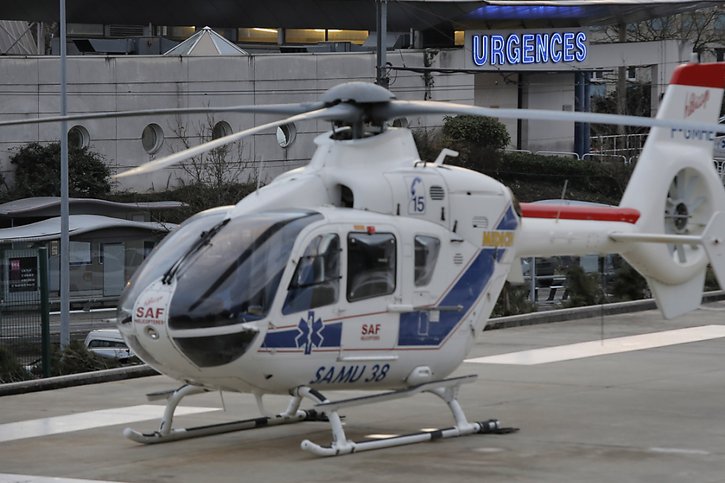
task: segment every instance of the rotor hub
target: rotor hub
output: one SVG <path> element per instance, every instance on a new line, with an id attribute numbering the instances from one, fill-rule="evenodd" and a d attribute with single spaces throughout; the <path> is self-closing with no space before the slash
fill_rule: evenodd
<path id="1" fill-rule="evenodd" d="M 321 101 L 329 105 L 334 105 L 343 102 L 347 102 L 355 104 L 366 104 L 385 103 L 395 99 L 395 95 L 387 89 L 378 85 L 362 82 L 348 82 L 331 88 L 324 93 L 320 98 Z"/>
<path id="2" fill-rule="evenodd" d="M 685 232 L 688 222 L 689 215 L 689 211 L 687 206 L 684 202 L 680 202 L 674 207 L 673 220 L 673 224 L 676 231 L 680 233 Z"/>

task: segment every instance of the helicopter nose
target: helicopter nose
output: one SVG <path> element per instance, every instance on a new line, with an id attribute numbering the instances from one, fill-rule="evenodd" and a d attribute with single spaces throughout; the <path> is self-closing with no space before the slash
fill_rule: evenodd
<path id="1" fill-rule="evenodd" d="M 174 284 L 164 284 L 158 280 L 142 291 L 136 300 L 130 314 L 124 314 L 125 319 L 130 317 L 130 323 L 119 324 L 120 329 L 124 335 L 130 348 L 145 362 L 157 370 L 173 377 L 182 378 L 183 374 L 189 374 L 193 367 L 176 349 L 168 333 L 169 305 L 175 289 Z"/>
<path id="2" fill-rule="evenodd" d="M 150 286 L 139 296 L 134 305 L 132 316 L 132 321 L 138 332 L 142 333 L 145 337 L 153 341 L 159 340 L 165 332 L 166 323 L 168 319 L 168 311 L 169 303 L 173 294 L 173 286 L 164 284 L 158 281 Z"/>

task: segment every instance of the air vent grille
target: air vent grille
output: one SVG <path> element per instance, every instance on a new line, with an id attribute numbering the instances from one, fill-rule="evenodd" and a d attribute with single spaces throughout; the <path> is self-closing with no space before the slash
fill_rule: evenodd
<path id="1" fill-rule="evenodd" d="M 489 222 L 487 217 L 483 216 L 474 216 L 472 222 L 474 228 L 480 228 L 485 229 L 489 227 Z"/>
<path id="2" fill-rule="evenodd" d="M 144 35 L 144 25 L 124 25 L 114 24 L 109 26 L 108 31 L 110 37 L 139 37 Z"/>
<path id="3" fill-rule="evenodd" d="M 430 196 L 432 200 L 440 201 L 445 199 L 445 191 L 443 187 L 434 185 L 430 187 Z"/>
<path id="4" fill-rule="evenodd" d="M 463 264 L 464 258 L 463 260 L 463 255 L 459 253 L 456 253 L 453 258 L 453 260 L 454 264 L 459 265 Z"/>

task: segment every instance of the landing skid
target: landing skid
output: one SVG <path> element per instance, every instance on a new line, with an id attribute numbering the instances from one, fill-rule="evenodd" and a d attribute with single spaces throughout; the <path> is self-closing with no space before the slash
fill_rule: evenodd
<path id="1" fill-rule="evenodd" d="M 457 399 L 459 387 L 463 384 L 473 382 L 477 375 L 466 376 L 430 382 L 407 389 L 381 394 L 331 402 L 324 399 L 318 401 L 317 408 L 326 414 L 331 425 L 333 440 L 329 446 L 322 446 L 305 439 L 301 444 L 301 448 L 318 456 L 334 456 L 390 447 L 405 445 L 478 433 L 495 433 L 502 434 L 517 431 L 517 428 L 501 428 L 499 420 L 490 420 L 482 422 L 468 422 Z M 429 392 L 443 399 L 452 413 L 455 423 L 453 427 L 398 436 L 381 439 L 356 442 L 347 439 L 342 426 L 338 410 L 343 408 L 407 397 L 422 392 Z M 321 394 L 300 388 L 298 394 L 306 397 L 321 399 Z"/>
<path id="2" fill-rule="evenodd" d="M 501 428 L 499 420 L 491 420 L 480 422 L 468 422 L 457 399 L 459 389 L 462 384 L 473 382 L 477 376 L 471 375 L 426 383 L 406 389 L 379 394 L 337 401 L 329 401 L 320 393 L 314 389 L 304 386 L 296 388 L 286 410 L 274 416 L 235 421 L 217 424 L 173 429 L 173 418 L 175 410 L 184 397 L 209 391 L 201 386 L 184 385 L 173 391 L 150 394 L 149 400 L 167 398 L 167 404 L 158 430 L 152 433 L 141 433 L 130 428 L 124 429 L 124 436 L 136 442 L 144 444 L 154 444 L 243 430 L 308 421 L 328 421 L 331 426 L 333 441 L 329 446 L 322 446 L 305 439 L 301 444 L 301 448 L 318 456 L 333 456 L 467 435 L 477 433 L 494 433 L 501 434 L 516 431 L 516 428 Z M 346 438 L 338 410 L 346 408 L 408 397 L 422 392 L 430 392 L 445 401 L 453 416 L 455 423 L 453 427 L 380 439 L 355 442 Z M 298 409 L 304 397 L 316 402 L 315 409 L 306 411 Z"/>
<path id="3" fill-rule="evenodd" d="M 237 431 L 253 429 L 270 426 L 295 423 L 305 421 L 326 421 L 325 417 L 318 414 L 315 410 L 305 411 L 299 409 L 302 398 L 296 395 L 292 398 L 286 411 L 271 417 L 262 417 L 216 424 L 176 429 L 172 428 L 174 412 L 181 400 L 187 396 L 207 392 L 203 387 L 184 385 L 174 391 L 150 394 L 148 398 L 152 400 L 166 397 L 168 401 L 158 430 L 152 433 L 141 433 L 130 428 L 125 428 L 123 433 L 125 437 L 139 443 L 146 444 L 155 444 Z"/>

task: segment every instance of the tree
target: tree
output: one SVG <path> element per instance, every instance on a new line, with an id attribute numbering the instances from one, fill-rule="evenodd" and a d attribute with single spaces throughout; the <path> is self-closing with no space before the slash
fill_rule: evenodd
<path id="1" fill-rule="evenodd" d="M 20 198 L 42 196 L 60 196 L 60 143 L 54 143 L 43 145 L 36 143 L 31 143 L 21 148 L 11 158 L 11 163 L 15 165 L 15 186 L 12 192 L 13 198 Z M 102 197 L 110 193 L 110 172 L 101 155 L 86 148 L 69 148 L 68 172 L 69 182 L 69 195 L 73 197 Z"/>
<path id="2" fill-rule="evenodd" d="M 660 17 L 626 25 L 625 37 L 627 41 L 654 41 L 672 39 L 677 39 L 685 41 L 690 41 L 693 45 L 693 51 L 701 54 L 713 49 L 713 46 L 725 44 L 725 9 L 721 4 L 710 8 L 699 9 L 665 17 Z M 617 41 L 621 38 L 619 31 L 620 26 L 612 25 L 605 30 L 605 34 L 609 40 Z"/>
<path id="3" fill-rule="evenodd" d="M 649 117 L 651 109 L 651 84 L 636 82 L 627 84 L 625 110 L 622 114 L 643 117 Z M 617 113 L 617 105 L 618 91 L 614 91 L 604 96 L 596 96 L 592 97 L 592 111 L 599 113 Z M 618 133 L 618 126 L 598 124 L 591 124 L 591 132 L 593 136 L 604 135 L 612 135 Z M 625 126 L 625 131 L 628 134 L 641 133 L 647 133 L 649 128 L 633 126 Z"/>
<path id="4" fill-rule="evenodd" d="M 189 204 L 194 213 L 207 208 L 223 205 L 233 204 L 250 192 L 250 185 L 256 183 L 256 173 L 253 169 L 253 163 L 244 154 L 245 147 L 243 142 L 235 142 L 192 157 L 178 165 L 187 175 L 187 179 L 179 179 L 181 187 L 178 192 L 185 193 L 188 198 L 180 200 Z M 172 131 L 181 142 L 181 149 L 188 149 L 194 145 L 204 143 L 231 134 L 231 128 L 224 121 L 216 122 L 213 116 L 207 116 L 205 122 L 199 122 L 190 128 L 178 117 Z"/>

